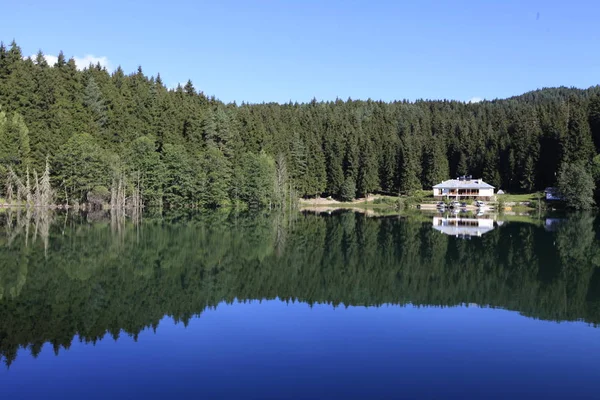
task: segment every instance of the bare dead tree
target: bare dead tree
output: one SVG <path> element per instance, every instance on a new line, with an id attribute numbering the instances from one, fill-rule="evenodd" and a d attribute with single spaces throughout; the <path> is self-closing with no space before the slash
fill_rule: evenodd
<path id="1" fill-rule="evenodd" d="M 7 204 L 12 204 L 13 196 L 13 184 L 12 179 L 10 174 L 11 173 L 7 174 L 6 183 L 6 196 Z"/>
<path id="2" fill-rule="evenodd" d="M 135 210 L 143 208 L 142 189 L 141 190 L 143 184 L 140 171 L 138 171 L 129 176 L 122 174 L 114 178 L 111 186 L 110 195 L 110 209 L 131 209 Z"/>
<path id="3" fill-rule="evenodd" d="M 36 171 L 34 169 L 33 173 L 34 181 L 34 191 L 32 197 L 32 202 L 35 207 L 40 207 L 41 205 L 41 194 L 38 176 Z"/>
<path id="4" fill-rule="evenodd" d="M 69 201 L 67 189 L 66 184 L 63 180 L 63 185 L 65 196 L 65 203 L 66 201 L 65 208 L 69 209 Z"/>
<path id="5" fill-rule="evenodd" d="M 28 207 L 32 205 L 32 197 L 30 179 L 29 167 L 27 167 L 26 172 L 26 184 L 25 188 L 26 204 Z"/>
<path id="6" fill-rule="evenodd" d="M 277 158 L 275 165 L 276 172 L 275 177 L 275 194 L 277 202 L 279 207 L 284 207 L 286 203 L 287 192 L 286 189 L 288 182 L 288 176 L 287 165 L 284 154 L 280 153 Z"/>
<path id="7" fill-rule="evenodd" d="M 111 209 L 116 209 L 117 207 L 117 199 L 116 186 L 116 182 L 114 178 L 113 178 L 111 186 L 111 196 L 110 205 Z"/>
<path id="8" fill-rule="evenodd" d="M 46 159 L 45 170 L 41 178 L 40 185 L 40 202 L 43 207 L 50 207 L 53 203 L 53 199 L 54 195 L 50 180 L 50 170 L 48 156 Z"/>
<path id="9" fill-rule="evenodd" d="M 26 184 L 24 185 L 13 169 L 9 167 L 9 176 L 11 181 L 12 182 L 10 183 L 15 185 L 17 189 L 17 202 L 21 202 L 24 196 L 29 199 L 30 195 L 27 194 L 29 189 Z"/>

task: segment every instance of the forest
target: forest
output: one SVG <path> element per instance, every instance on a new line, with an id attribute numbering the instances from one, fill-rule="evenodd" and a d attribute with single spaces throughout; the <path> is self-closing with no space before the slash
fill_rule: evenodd
<path id="1" fill-rule="evenodd" d="M 7 365 L 14 361 L 19 349 L 26 349 L 36 357 L 47 342 L 57 353 L 77 339 L 91 344 L 105 337 L 134 336 L 144 328 L 156 329 L 165 315 L 184 323 L 223 302 L 272 299 L 338 306 L 379 306 L 385 304 L 444 307 L 471 304 L 514 310 L 528 317 L 558 321 L 582 320 L 595 325 L 600 324 L 600 219 L 590 213 L 578 213 L 555 224 L 552 232 L 535 223 L 506 223 L 476 240 L 462 240 L 434 231 L 431 220 L 420 215 L 406 218 L 371 218 L 359 213 L 347 212 L 317 215 L 313 213 L 238 213 L 227 210 L 201 213 L 180 209 L 148 216 L 136 223 L 129 218 L 120 218 L 115 211 L 92 213 L 58 213 L 35 217 L 22 210 L 0 213 L 0 357 Z"/>
<path id="2" fill-rule="evenodd" d="M 159 75 L 147 77 L 140 66 L 135 73 L 127 74 L 119 67 L 112 73 L 98 64 L 81 70 L 61 52 L 54 66 L 48 64 L 42 52 L 26 58 L 15 41 L 8 46 L 0 44 L 0 196 L 9 197 L 37 184 L 34 174 L 42 176 L 47 168 L 55 202 L 109 202 L 119 186 L 124 199 L 135 195 L 141 205 L 166 207 L 283 206 L 300 197 L 329 196 L 346 199 L 373 193 L 398 194 L 429 187 L 453 176 L 470 174 L 508 192 L 532 192 L 555 184 L 562 171 L 572 171 L 571 176 L 585 175 L 585 187 L 597 188 L 600 177 L 600 86 L 583 89 L 561 87 L 540 89 L 510 98 L 470 103 L 448 100 L 393 101 L 341 99 L 303 103 L 226 104 L 205 94 L 190 82 L 168 89 Z M 21 186 L 13 188 L 18 176 Z"/>

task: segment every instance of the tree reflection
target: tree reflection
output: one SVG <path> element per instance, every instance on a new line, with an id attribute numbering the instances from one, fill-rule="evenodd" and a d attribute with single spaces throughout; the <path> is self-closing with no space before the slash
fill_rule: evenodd
<path id="1" fill-rule="evenodd" d="M 77 214 L 33 217 L 13 212 L 3 214 L 0 241 L 0 355 L 8 365 L 15 360 L 18 348 L 28 348 L 33 356 L 37 356 L 46 342 L 51 343 L 55 353 L 70 346 L 75 334 L 84 342 L 95 343 L 107 334 L 116 341 L 123 332 L 135 339 L 144 327 L 155 329 L 165 314 L 187 325 L 191 318 L 224 301 L 279 298 L 286 301 L 377 306 L 385 303 L 448 306 L 469 303 L 511 309 L 531 317 L 554 320 L 583 320 L 593 324 L 600 323 L 600 250 L 596 232 L 595 217 L 591 214 L 572 215 L 557 226 L 555 233 L 533 224 L 508 223 L 479 238 L 466 241 L 443 235 L 432 229 L 430 220 L 419 218 L 371 218 L 359 213 L 250 215 L 225 212 L 189 213 L 180 212 L 166 215 L 130 216 Z"/>

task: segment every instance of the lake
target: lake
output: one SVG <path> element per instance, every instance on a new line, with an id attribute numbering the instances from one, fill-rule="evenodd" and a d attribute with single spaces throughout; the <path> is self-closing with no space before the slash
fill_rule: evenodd
<path id="1" fill-rule="evenodd" d="M 0 370 L 2 398 L 60 398 L 111 399 L 124 398 L 296 399 L 356 398 L 363 399 L 431 398 L 599 398 L 600 376 L 600 218 L 591 213 L 538 218 L 418 214 L 378 217 L 356 212 L 239 213 L 227 212 L 149 214 L 134 218 L 108 213 L 42 214 L 0 210 Z"/>

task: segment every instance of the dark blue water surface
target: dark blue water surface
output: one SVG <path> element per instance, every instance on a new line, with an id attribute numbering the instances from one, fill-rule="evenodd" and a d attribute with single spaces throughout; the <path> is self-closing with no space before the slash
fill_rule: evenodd
<path id="1" fill-rule="evenodd" d="M 338 215 L 255 216 L 209 215 L 147 218 L 141 223 L 88 216 L 70 217 L 50 216 L 47 225 L 18 232 L 17 216 L 0 243 L 0 354 L 6 367 L 0 370 L 2 398 L 74 398 L 95 399 L 142 398 L 274 399 L 385 398 L 600 398 L 600 332 L 595 326 L 600 319 L 597 223 L 592 215 L 573 216 L 550 229 L 542 221 L 494 223 L 492 231 L 469 240 L 441 234 L 425 217 L 371 218 L 358 214 L 346 213 Z"/>

